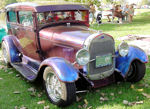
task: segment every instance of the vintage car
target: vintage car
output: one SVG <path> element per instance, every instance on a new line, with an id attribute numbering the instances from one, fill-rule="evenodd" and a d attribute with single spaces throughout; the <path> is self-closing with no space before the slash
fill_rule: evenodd
<path id="1" fill-rule="evenodd" d="M 51 102 L 56 105 L 61 106 L 65 106 L 71 104 L 76 98 L 76 93 L 84 90 L 82 89 L 95 88 L 107 85 L 121 79 L 131 82 L 135 82 L 139 81 L 144 77 L 145 73 L 145 65 L 148 61 L 148 58 L 144 51 L 137 47 L 133 46 L 129 46 L 126 42 L 122 42 L 115 50 L 115 42 L 112 36 L 95 30 L 89 29 L 89 10 L 83 6 L 75 4 L 53 5 L 42 5 L 34 3 L 16 3 L 6 6 L 6 10 L 8 31 L 9 35 L 3 38 L 2 47 L 2 51 L 4 62 L 8 65 L 13 66 L 17 70 L 27 79 L 32 82 L 36 80 L 42 80 L 48 97 Z"/>

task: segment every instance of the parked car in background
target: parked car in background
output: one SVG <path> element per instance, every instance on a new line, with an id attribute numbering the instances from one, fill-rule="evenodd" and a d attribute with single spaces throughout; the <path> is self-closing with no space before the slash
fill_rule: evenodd
<path id="1" fill-rule="evenodd" d="M 7 33 L 6 30 L 6 19 L 5 21 L 6 17 L 5 19 L 5 13 L 4 9 L 0 9 L 0 45 L 1 47 L 2 39 Z"/>
<path id="2" fill-rule="evenodd" d="M 129 46 L 126 42 L 122 42 L 118 47 L 118 49 L 115 49 L 115 43 L 114 38 L 110 35 L 104 33 L 89 29 L 89 10 L 81 5 L 68 4 L 62 5 L 41 5 L 33 3 L 17 3 L 6 6 L 8 31 L 8 35 L 3 38 L 2 45 L 2 52 L 4 61 L 7 65 L 11 65 L 23 75 L 27 79 L 32 82 L 40 78 L 43 80 L 43 84 L 45 88 L 46 93 L 50 101 L 54 104 L 60 106 L 65 106 L 71 104 L 76 98 L 76 92 L 83 90 L 81 89 L 96 88 L 105 86 L 114 82 L 120 79 L 131 82 L 135 82 L 139 81 L 144 77 L 145 73 L 145 65 L 148 61 L 147 56 L 144 51 L 137 47 L 133 46 Z"/>
<path id="3" fill-rule="evenodd" d="M 4 28 L 0 27 L 0 46 L 2 42 L 2 38 L 6 35 L 6 30 Z"/>

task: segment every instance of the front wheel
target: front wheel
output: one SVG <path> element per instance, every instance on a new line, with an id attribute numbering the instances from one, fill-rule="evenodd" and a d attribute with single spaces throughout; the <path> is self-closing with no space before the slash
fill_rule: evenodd
<path id="1" fill-rule="evenodd" d="M 43 77 L 44 81 L 44 85 L 45 87 L 46 93 L 50 101 L 54 104 L 60 106 L 65 106 L 71 104 L 74 100 L 75 102 L 76 96 L 76 90 L 75 83 L 67 83 L 60 81 L 58 77 L 56 76 L 55 72 L 51 67 L 47 67 L 44 71 Z"/>
<path id="2" fill-rule="evenodd" d="M 132 82 L 138 82 L 139 81 L 144 77 L 146 69 L 145 63 L 141 63 L 140 61 L 135 61 L 133 62 L 132 62 L 129 70 L 127 74 L 127 81 Z"/>

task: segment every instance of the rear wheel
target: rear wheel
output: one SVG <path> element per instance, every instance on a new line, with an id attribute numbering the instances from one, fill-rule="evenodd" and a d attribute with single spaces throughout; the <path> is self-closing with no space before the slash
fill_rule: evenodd
<path id="1" fill-rule="evenodd" d="M 7 66 L 10 66 L 10 62 L 9 51 L 8 47 L 5 41 L 3 41 L 2 44 L 2 57 L 4 61 Z"/>
<path id="2" fill-rule="evenodd" d="M 128 72 L 127 77 L 127 81 L 132 82 L 138 82 L 139 81 L 144 77 L 146 69 L 145 63 L 142 63 L 138 61 L 134 61 L 134 63 L 133 61 Z"/>
<path id="3" fill-rule="evenodd" d="M 65 83 L 60 81 L 56 75 L 54 71 L 51 67 L 47 67 L 44 71 L 43 77 L 44 79 L 44 84 L 47 95 L 50 101 L 54 104 L 60 106 L 65 106 L 71 104 L 74 100 L 75 102 L 76 96 L 76 90 L 75 83 Z"/>

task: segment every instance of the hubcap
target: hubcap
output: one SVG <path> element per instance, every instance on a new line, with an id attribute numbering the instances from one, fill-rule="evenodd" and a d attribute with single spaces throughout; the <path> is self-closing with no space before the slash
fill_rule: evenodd
<path id="1" fill-rule="evenodd" d="M 61 84 L 59 80 L 58 79 L 55 74 L 51 73 L 49 73 L 46 78 L 46 88 L 48 93 L 50 97 L 53 101 L 58 102 L 61 98 L 62 93 Z"/>

